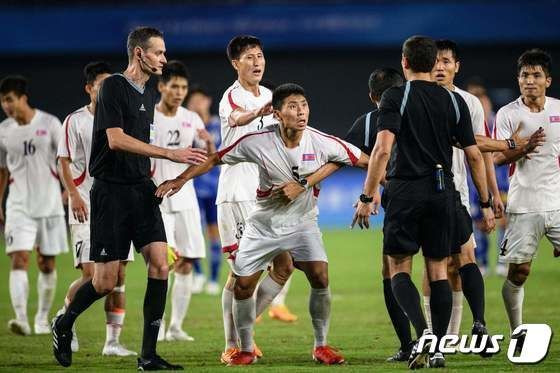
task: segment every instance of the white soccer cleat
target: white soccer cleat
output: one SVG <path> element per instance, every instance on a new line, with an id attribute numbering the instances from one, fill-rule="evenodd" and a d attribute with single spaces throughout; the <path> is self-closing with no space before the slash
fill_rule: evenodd
<path id="1" fill-rule="evenodd" d="M 201 294 L 204 289 L 205 280 L 205 276 L 202 274 L 194 274 L 192 284 L 192 286 L 191 290 L 192 294 Z"/>
<path id="2" fill-rule="evenodd" d="M 13 333 L 18 335 L 27 336 L 31 334 L 31 329 L 29 323 L 25 321 L 15 320 L 17 319 L 13 319 L 8 322 L 8 329 Z"/>
<path id="3" fill-rule="evenodd" d="M 36 317 L 34 321 L 34 334 L 39 335 L 46 334 L 50 334 L 51 332 L 50 326 L 48 321 L 47 320 L 47 319 L 38 318 Z"/>
<path id="4" fill-rule="evenodd" d="M 137 356 L 137 353 L 126 348 L 121 344 L 117 342 L 108 342 L 110 343 L 105 343 L 102 353 L 103 356 L 117 356 L 121 357 L 132 356 Z"/>
<path id="5" fill-rule="evenodd" d="M 74 353 L 79 351 L 79 344 L 76 331 L 75 324 L 72 327 L 72 334 L 71 347 L 71 351 Z"/>
<path id="6" fill-rule="evenodd" d="M 160 328 L 159 328 L 157 340 L 158 342 L 166 340 L 165 339 L 165 326 L 166 328 L 165 320 L 162 318 L 160 325 Z"/>
<path id="7" fill-rule="evenodd" d="M 182 330 L 180 329 L 170 328 L 167 332 L 164 338 L 168 341 L 187 341 L 191 342 L 195 339 Z"/>
<path id="8" fill-rule="evenodd" d="M 205 290 L 206 294 L 211 295 L 217 295 L 221 294 L 221 290 L 220 285 L 216 282 L 207 282 Z"/>

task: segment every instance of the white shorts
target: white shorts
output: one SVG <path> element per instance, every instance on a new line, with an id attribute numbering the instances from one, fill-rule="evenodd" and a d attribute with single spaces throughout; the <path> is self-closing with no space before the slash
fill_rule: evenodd
<path id="1" fill-rule="evenodd" d="M 315 261 L 328 262 L 322 239 L 322 235 L 317 227 L 317 231 L 302 231 L 276 238 L 264 237 L 257 238 L 245 236 L 242 237 L 234 260 L 232 269 L 235 274 L 239 276 L 249 276 L 257 272 L 266 270 L 274 258 L 284 251 L 289 251 L 292 257 L 294 262 Z"/>
<path id="2" fill-rule="evenodd" d="M 240 240 L 243 234 L 245 227 L 245 222 L 251 212 L 255 209 L 256 203 L 253 201 L 246 201 L 242 202 L 229 202 L 218 204 L 217 209 L 218 227 L 223 251 L 228 252 L 237 249 Z"/>
<path id="3" fill-rule="evenodd" d="M 17 251 L 32 251 L 34 247 L 38 247 L 41 254 L 47 256 L 55 256 L 68 251 L 66 223 L 64 215 L 41 218 L 33 218 L 21 213 L 12 213 L 8 212 L 5 227 L 6 251 L 7 254 Z"/>
<path id="4" fill-rule="evenodd" d="M 536 257 L 537 248 L 542 237 L 546 236 L 555 249 L 560 249 L 560 210 L 532 213 L 507 213 L 507 226 L 503 241 L 500 247 L 499 257 L 499 261 L 503 263 L 513 263 L 518 264 L 530 262 Z"/>
<path id="5" fill-rule="evenodd" d="M 90 224 L 70 224 L 71 242 L 73 250 L 74 268 L 80 268 L 82 264 L 89 263 L 95 263 L 90 258 Z M 134 261 L 134 249 L 132 244 L 126 262 Z"/>
<path id="6" fill-rule="evenodd" d="M 201 222 L 200 211 L 197 209 L 188 209 L 177 212 L 167 213 L 162 211 L 162 217 L 167 238 L 168 245 L 174 248 L 178 253 L 180 257 L 191 258 L 204 258 L 206 255 L 206 247 Z"/>

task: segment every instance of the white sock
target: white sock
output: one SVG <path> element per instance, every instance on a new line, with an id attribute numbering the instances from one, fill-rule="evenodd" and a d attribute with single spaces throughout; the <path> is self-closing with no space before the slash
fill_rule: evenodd
<path id="1" fill-rule="evenodd" d="M 242 300 L 233 299 L 233 316 L 237 332 L 239 336 L 241 350 L 247 352 L 251 352 L 254 350 L 253 343 L 253 328 L 256 317 L 256 302 L 254 297 L 250 297 L 250 298 Z"/>
<path id="2" fill-rule="evenodd" d="M 172 305 L 169 329 L 181 330 L 183 321 L 187 313 L 190 302 L 192 291 L 193 277 L 193 273 L 186 274 L 182 274 L 175 272 L 173 285 L 172 289 L 171 300 Z"/>
<path id="3" fill-rule="evenodd" d="M 330 290 L 328 287 L 319 289 L 311 288 L 309 303 L 309 311 L 314 331 L 314 347 L 324 346 L 327 345 L 327 336 L 329 327 L 330 317 L 331 297 Z"/>
<path id="4" fill-rule="evenodd" d="M 282 286 L 275 281 L 269 276 L 266 276 L 261 282 L 258 287 L 256 293 L 256 316 L 261 315 L 262 313 L 270 304 L 277 295 L 282 292 Z"/>
<path id="5" fill-rule="evenodd" d="M 237 333 L 233 319 L 233 291 L 229 290 L 224 286 L 222 293 L 222 311 L 224 328 L 225 340 L 225 349 L 238 347 L 238 337 Z"/>
<path id="6" fill-rule="evenodd" d="M 284 306 L 285 304 L 286 297 L 290 287 L 292 277 L 290 276 L 286 283 L 284 285 L 281 290 L 276 297 L 272 300 L 271 304 L 274 306 Z"/>
<path id="7" fill-rule="evenodd" d="M 23 322 L 28 322 L 27 311 L 27 302 L 29 293 L 29 289 L 28 276 L 27 271 L 23 270 L 11 270 L 9 276 L 9 288 L 12 305 L 15 313 L 16 319 Z"/>
<path id="8" fill-rule="evenodd" d="M 432 298 L 428 295 L 429 296 L 423 296 L 424 306 L 425 315 L 426 321 L 428 328 L 429 332 L 432 332 L 432 320 L 431 315 L 430 298 Z"/>
<path id="9" fill-rule="evenodd" d="M 38 298 L 38 307 L 37 311 L 36 320 L 48 320 L 49 313 L 54 299 L 56 288 L 57 274 L 55 269 L 51 273 L 44 273 L 39 270 L 37 282 Z"/>
<path id="10" fill-rule="evenodd" d="M 523 285 L 518 286 L 513 283 L 507 278 L 503 285 L 502 290 L 502 294 L 507 314 L 509 319 L 511 331 L 515 330 L 516 327 L 522 324 L 522 309 L 524 297 L 524 289 Z"/>
<path id="11" fill-rule="evenodd" d="M 106 312 L 106 340 L 105 344 L 119 343 L 119 339 L 126 314 L 124 309 L 115 308 L 112 311 Z"/>
<path id="12" fill-rule="evenodd" d="M 463 291 L 452 291 L 452 310 L 449 324 L 447 330 L 447 335 L 458 335 L 459 333 L 461 324 L 463 307 Z"/>

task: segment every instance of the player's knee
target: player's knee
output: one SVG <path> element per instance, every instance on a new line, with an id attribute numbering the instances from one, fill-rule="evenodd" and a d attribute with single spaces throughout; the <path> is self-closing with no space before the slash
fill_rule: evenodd
<path id="1" fill-rule="evenodd" d="M 108 276 L 101 278 L 97 278 L 94 276 L 93 280 L 93 284 L 95 291 L 99 294 L 107 295 L 108 294 L 113 290 L 116 285 L 117 281 L 117 276 Z"/>
<path id="2" fill-rule="evenodd" d="M 329 284 L 328 273 L 326 270 L 319 269 L 317 270 L 313 270 L 308 274 L 308 278 L 311 286 L 313 288 L 327 288 Z"/>
<path id="3" fill-rule="evenodd" d="M 46 273 L 51 273 L 55 268 L 55 257 L 53 256 L 44 256 L 39 254 L 37 258 L 38 267 L 41 272 Z"/>
<path id="4" fill-rule="evenodd" d="M 237 278 L 235 282 L 234 287 L 235 298 L 238 299 L 247 299 L 253 296 L 256 286 L 253 282 L 243 278 Z"/>
<path id="5" fill-rule="evenodd" d="M 289 263 L 285 263 L 281 266 L 276 266 L 272 268 L 271 274 L 275 281 L 281 284 L 285 284 L 288 280 L 294 270 L 294 266 L 290 261 Z"/>
<path id="6" fill-rule="evenodd" d="M 508 275 L 508 279 L 516 285 L 521 286 L 527 279 L 530 273 L 530 265 L 527 263 L 516 265 L 510 263 Z"/>
<path id="7" fill-rule="evenodd" d="M 28 270 L 29 264 L 29 255 L 25 252 L 16 252 L 12 254 L 11 255 L 11 269 L 14 270 Z"/>

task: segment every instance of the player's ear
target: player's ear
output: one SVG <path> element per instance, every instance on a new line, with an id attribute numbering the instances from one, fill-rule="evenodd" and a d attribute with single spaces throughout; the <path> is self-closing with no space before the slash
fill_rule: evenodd
<path id="1" fill-rule="evenodd" d="M 458 73 L 460 68 L 460 61 L 456 61 L 455 73 Z"/>
<path id="2" fill-rule="evenodd" d="M 91 95 L 92 87 L 92 85 L 88 83 L 84 86 L 84 88 L 85 90 L 88 95 Z"/>
<path id="3" fill-rule="evenodd" d="M 159 92 L 159 93 L 163 93 L 163 92 L 165 89 L 165 85 L 162 81 L 158 81 L 157 87 Z"/>
<path id="4" fill-rule="evenodd" d="M 402 56 L 401 61 L 401 65 L 403 69 L 404 70 L 410 69 L 409 68 L 409 63 L 407 58 L 403 55 Z"/>
<path id="5" fill-rule="evenodd" d="M 275 109 L 273 109 L 273 114 L 274 118 L 278 120 L 280 122 L 282 122 L 281 114 L 279 110 Z"/>
<path id="6" fill-rule="evenodd" d="M 231 63 L 233 67 L 237 72 L 239 68 L 239 65 L 238 67 L 239 61 L 234 59 L 230 61 L 232 62 Z"/>
<path id="7" fill-rule="evenodd" d="M 549 88 L 551 85 L 552 81 L 552 77 L 551 76 L 547 76 L 549 77 L 546 77 L 546 88 Z"/>

